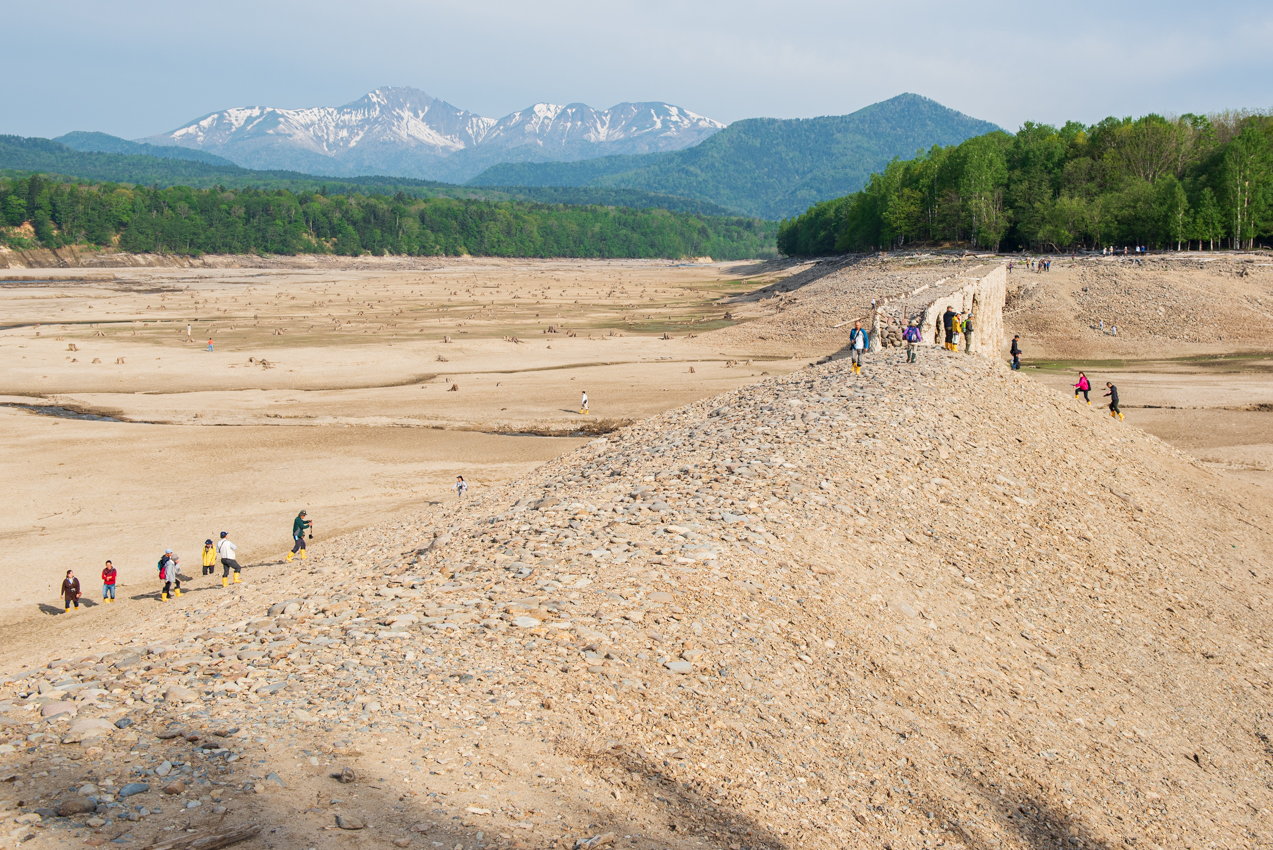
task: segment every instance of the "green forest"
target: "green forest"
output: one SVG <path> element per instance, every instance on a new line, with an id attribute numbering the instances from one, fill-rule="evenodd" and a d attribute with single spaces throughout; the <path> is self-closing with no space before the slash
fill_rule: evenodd
<path id="1" fill-rule="evenodd" d="M 622 188 L 513 186 L 467 187 L 437 182 L 384 176 L 328 177 L 289 171 L 267 171 L 242 168 L 218 157 L 198 151 L 137 144 L 101 134 L 73 133 L 61 138 L 83 144 L 85 139 L 112 140 L 120 151 L 143 150 L 146 154 L 78 150 L 56 140 L 0 135 L 0 176 L 63 176 L 87 182 L 115 182 L 162 187 L 173 186 L 284 189 L 296 193 L 320 191 L 386 195 L 404 194 L 419 198 L 444 197 L 484 200 L 519 200 L 550 204 L 622 206 L 638 208 L 656 207 L 699 215 L 737 215 L 733 210 L 706 201 Z"/>
<path id="2" fill-rule="evenodd" d="M 269 254 L 333 253 L 343 255 L 474 255 L 512 257 L 645 258 L 683 258 L 709 255 L 719 260 L 775 256 L 776 223 L 752 219 L 684 214 L 665 210 L 442 198 L 413 198 L 400 191 L 396 195 L 327 194 L 323 189 L 294 193 L 284 189 L 167 187 L 155 188 L 109 183 L 60 182 L 36 175 L 0 180 L 0 240 L 14 248 L 61 247 L 78 243 L 117 248 L 126 252 Z"/>
<path id="3" fill-rule="evenodd" d="M 574 162 L 506 163 L 494 166 L 469 181 L 468 185 L 567 186 L 639 190 L 710 201 L 742 214 L 777 220 L 797 213 L 813 203 L 861 188 L 873 172 L 884 167 L 896 156 L 908 155 L 934 144 L 948 145 L 998 129 L 994 125 L 962 114 L 916 94 L 903 94 L 847 115 L 802 119 L 749 119 L 737 121 L 697 145 L 677 151 L 608 157 Z"/>
<path id="4" fill-rule="evenodd" d="M 909 244 L 961 244 L 980 250 L 1064 251 L 1130 246 L 1177 250 L 1186 247 L 1251 249 L 1273 236 L 1273 114 L 1236 111 L 1208 116 L 1110 118 L 1090 127 L 1073 121 L 1060 128 L 1028 122 L 1018 133 L 991 132 L 948 147 L 935 146 L 913 160 L 894 160 L 856 193 L 814 205 L 799 216 L 780 223 L 777 248 L 783 255 L 810 255 L 904 247 Z"/>

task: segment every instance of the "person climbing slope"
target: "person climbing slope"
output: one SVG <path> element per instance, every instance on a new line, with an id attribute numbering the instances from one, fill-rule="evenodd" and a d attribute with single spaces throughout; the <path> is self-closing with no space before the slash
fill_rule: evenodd
<path id="1" fill-rule="evenodd" d="M 294 546 L 287 556 L 287 561 L 291 562 L 298 551 L 302 559 L 307 559 L 306 542 L 306 533 L 312 526 L 312 522 L 306 519 L 307 511 L 302 510 L 295 519 L 292 528 L 292 534 L 294 541 Z M 312 539 L 312 531 L 309 538 Z"/>
<path id="2" fill-rule="evenodd" d="M 1109 408 L 1111 416 L 1121 421 L 1124 419 L 1120 409 L 1119 393 L 1117 387 L 1108 381 L 1106 384 L 1107 390 L 1103 397 L 1110 398 Z"/>
<path id="3" fill-rule="evenodd" d="M 1075 396 L 1076 400 L 1081 393 L 1089 406 L 1091 405 L 1089 392 L 1091 388 L 1090 383 L 1084 372 L 1080 371 L 1077 383 L 1073 385 L 1075 389 Z"/>

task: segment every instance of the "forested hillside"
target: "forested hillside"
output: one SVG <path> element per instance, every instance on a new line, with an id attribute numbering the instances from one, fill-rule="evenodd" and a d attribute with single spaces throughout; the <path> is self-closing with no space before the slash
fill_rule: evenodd
<path id="1" fill-rule="evenodd" d="M 861 191 L 819 204 L 779 227 L 778 250 L 787 255 L 809 255 L 902 246 L 912 243 L 954 242 L 989 250 L 1028 248 L 1054 251 L 1129 245 L 1174 249 L 1186 246 L 1250 248 L 1273 235 L 1273 115 L 1247 112 L 1205 116 L 1110 118 L 1090 127 L 1073 121 L 1060 128 L 1028 122 L 1017 134 L 989 133 L 949 147 L 934 146 L 916 159 L 893 162 L 873 176 Z"/>
<path id="2" fill-rule="evenodd" d="M 719 260 L 774 256 L 775 223 L 748 219 L 674 214 L 665 210 L 555 205 L 379 195 L 328 195 L 321 191 L 293 193 L 286 190 L 169 188 L 54 182 L 40 176 L 0 180 L 0 241 L 16 248 L 67 246 L 86 243 L 133 252 L 159 252 L 194 255 L 201 253 L 471 255 L 519 257 L 679 258 L 709 255 Z"/>
<path id="3" fill-rule="evenodd" d="M 861 188 L 870 175 L 898 156 L 908 156 L 934 145 L 952 144 L 995 129 L 993 124 L 968 117 L 919 95 L 905 94 L 846 115 L 794 120 L 754 119 L 738 121 L 694 147 L 674 152 L 567 163 L 507 164 L 492 168 L 470 181 L 470 185 L 560 185 L 625 188 L 708 200 L 743 214 L 773 219 L 796 214 L 812 203 Z"/>
<path id="4" fill-rule="evenodd" d="M 228 187 L 237 188 L 284 189 L 291 192 L 340 191 L 393 195 L 399 192 L 419 198 L 444 197 L 489 200 L 520 200 L 553 204 L 626 206 L 636 208 L 659 208 L 699 215 L 732 215 L 732 211 L 711 202 L 619 188 L 503 187 L 465 187 L 452 184 L 387 176 L 327 177 L 288 171 L 260 171 L 237 166 L 219 157 L 196 150 L 140 144 L 99 133 L 67 134 L 79 150 L 54 140 L 0 135 L 0 171 L 62 175 L 89 181 L 117 182 L 163 187 L 181 185 L 199 188 Z"/>
<path id="5" fill-rule="evenodd" d="M 204 151 L 173 146 L 162 146 L 137 142 L 100 132 L 73 131 L 51 140 L 77 151 L 149 156 L 165 159 L 186 160 L 224 166 L 236 166 L 230 160 Z"/>

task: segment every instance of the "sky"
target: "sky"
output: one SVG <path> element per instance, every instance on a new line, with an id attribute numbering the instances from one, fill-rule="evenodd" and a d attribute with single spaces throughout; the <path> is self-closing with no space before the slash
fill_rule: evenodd
<path id="1" fill-rule="evenodd" d="M 624 101 L 666 101 L 727 123 L 749 117 L 795 118 L 846 113 L 908 91 L 1014 131 L 1025 121 L 1093 123 L 1109 115 L 1172 114 L 1273 106 L 1273 3 L 1220 0 L 1211 4 L 1074 0 L 1064 4 L 981 0 L 893 3 L 814 0 L 699 2 L 695 0 L 545 0 L 342 0 L 219 0 L 209 3 L 102 0 L 0 1 L 5 27 L 6 84 L 0 91 L 0 133 L 52 137 L 74 130 L 96 130 L 132 139 L 169 131 L 205 114 L 234 106 L 341 106 L 382 85 L 414 86 L 464 109 L 495 118 L 538 102 L 583 102 L 602 109 Z"/>

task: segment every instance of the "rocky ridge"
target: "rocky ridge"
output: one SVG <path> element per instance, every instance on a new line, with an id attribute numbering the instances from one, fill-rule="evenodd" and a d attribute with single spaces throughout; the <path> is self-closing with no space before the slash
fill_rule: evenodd
<path id="1" fill-rule="evenodd" d="M 698 847 L 1256 847 L 1268 844 L 1273 767 L 1269 716 L 1268 504 L 1232 493 L 1223 479 L 1157 440 L 1054 393 L 990 360 L 929 350 L 910 368 L 897 351 L 872 356 L 858 378 L 838 361 L 764 382 L 642 422 L 549 463 L 519 483 L 341 539 L 317 543 L 310 561 L 249 571 L 246 586 L 204 589 L 159 609 L 161 619 L 116 623 L 102 648 L 71 646 L 21 667 L 11 658 L 0 691 L 0 766 L 8 840 L 54 845 L 73 835 L 93 844 L 263 821 L 265 845 L 330 847 L 350 831 L 407 845 Z"/>

